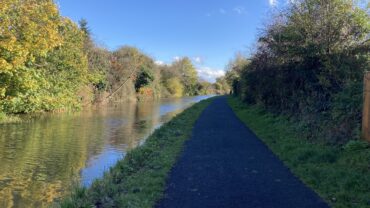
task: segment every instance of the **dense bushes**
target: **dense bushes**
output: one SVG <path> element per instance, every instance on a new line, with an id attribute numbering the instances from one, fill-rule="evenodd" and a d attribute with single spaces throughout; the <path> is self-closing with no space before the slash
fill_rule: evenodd
<path id="1" fill-rule="evenodd" d="M 363 74 L 369 65 L 369 42 L 370 22 L 368 13 L 350 0 L 334 0 L 330 1 L 308 0 L 300 0 L 292 3 L 275 17 L 273 23 L 267 26 L 259 38 L 257 48 L 255 52 L 248 62 L 244 62 L 240 70 L 240 64 L 233 64 L 227 75 L 228 81 L 233 87 L 233 91 L 245 101 L 249 103 L 260 105 L 274 113 L 290 115 L 299 122 L 305 136 L 311 139 L 316 138 L 321 134 L 327 135 L 328 143 L 343 143 L 354 137 L 358 136 L 361 113 L 362 84 Z"/>

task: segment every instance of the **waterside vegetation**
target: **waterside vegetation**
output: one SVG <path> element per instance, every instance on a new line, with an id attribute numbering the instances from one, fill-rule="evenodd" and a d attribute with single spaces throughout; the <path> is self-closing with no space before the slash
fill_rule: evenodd
<path id="1" fill-rule="evenodd" d="M 85 106 L 136 99 L 155 99 L 161 97 L 175 97 L 221 93 L 226 91 L 228 87 L 223 87 L 218 84 L 212 84 L 199 78 L 196 68 L 189 57 L 182 57 L 169 64 L 156 64 L 154 59 L 134 47 L 124 46 L 112 51 L 98 45 L 93 39 L 87 21 L 83 19 L 77 24 L 68 18 L 61 16 L 57 6 L 53 0 L 32 1 L 14 0 L 3 0 L 0 6 L 0 98 L 0 123 L 13 121 L 14 115 L 40 112 L 71 111 L 80 109 Z"/>

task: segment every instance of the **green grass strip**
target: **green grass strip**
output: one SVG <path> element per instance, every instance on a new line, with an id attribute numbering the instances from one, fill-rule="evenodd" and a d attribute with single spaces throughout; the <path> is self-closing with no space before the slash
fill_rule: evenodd
<path id="1" fill-rule="evenodd" d="M 123 160 L 119 161 L 110 171 L 105 174 L 103 178 L 95 181 L 90 188 L 78 188 L 73 191 L 72 195 L 64 200 L 57 206 L 63 208 L 86 207 L 127 207 L 148 208 L 153 207 L 158 200 L 162 198 L 164 192 L 166 179 L 169 172 L 175 163 L 181 152 L 185 141 L 191 137 L 193 126 L 203 110 L 211 103 L 212 99 L 208 99 L 200 102 L 187 109 L 167 123 L 158 129 L 146 140 L 145 144 L 134 149 L 128 152 Z"/>
<path id="2" fill-rule="evenodd" d="M 275 116 L 255 106 L 249 106 L 238 99 L 234 97 L 229 97 L 228 102 L 238 117 L 253 130 L 258 137 L 288 166 L 293 173 L 300 178 L 303 182 L 314 190 L 333 207 L 342 208 L 370 208 L 370 148 L 367 142 L 356 140 L 350 142 L 342 147 L 327 146 L 313 143 L 301 138 L 300 134 L 296 129 L 297 124 L 282 116 Z"/>

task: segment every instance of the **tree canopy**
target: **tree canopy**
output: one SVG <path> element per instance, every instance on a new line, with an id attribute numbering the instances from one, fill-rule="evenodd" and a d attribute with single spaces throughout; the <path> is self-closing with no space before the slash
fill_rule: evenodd
<path id="1" fill-rule="evenodd" d="M 88 78 L 86 60 L 81 43 L 83 35 L 76 25 L 68 19 L 61 17 L 56 6 L 53 1 L 49 0 L 36 1 L 8 0 L 4 0 L 0 9 L 1 28 L 0 41 L 0 109 L 11 113 L 30 112 L 44 110 L 49 110 L 66 105 L 69 107 L 75 106 L 76 102 L 70 103 L 68 97 L 73 96 L 80 85 L 86 82 Z"/>

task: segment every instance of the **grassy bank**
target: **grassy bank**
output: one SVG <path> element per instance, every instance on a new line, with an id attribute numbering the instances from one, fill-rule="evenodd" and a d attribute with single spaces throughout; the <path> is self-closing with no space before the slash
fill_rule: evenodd
<path id="1" fill-rule="evenodd" d="M 81 188 L 75 189 L 71 196 L 64 200 L 58 207 L 68 208 L 75 207 L 136 207 L 145 208 L 153 207 L 156 201 L 160 199 L 164 191 L 166 177 L 182 150 L 184 142 L 190 137 L 195 122 L 205 107 L 208 106 L 212 99 L 208 99 L 200 102 L 187 109 L 183 112 L 157 130 L 146 140 L 145 144 L 127 153 L 124 159 L 119 162 L 105 174 L 103 178 L 95 181 L 89 189 Z"/>
<path id="2" fill-rule="evenodd" d="M 367 142 L 353 140 L 341 147 L 328 146 L 310 142 L 301 138 L 294 123 L 281 116 L 275 116 L 262 110 L 261 108 L 254 106 L 249 106 L 243 103 L 236 98 L 230 96 L 229 104 L 240 119 L 250 127 L 263 142 L 267 144 L 272 151 L 290 168 L 292 172 L 334 207 L 343 208 L 348 208 L 352 207 L 361 208 L 370 207 L 370 148 Z"/>

